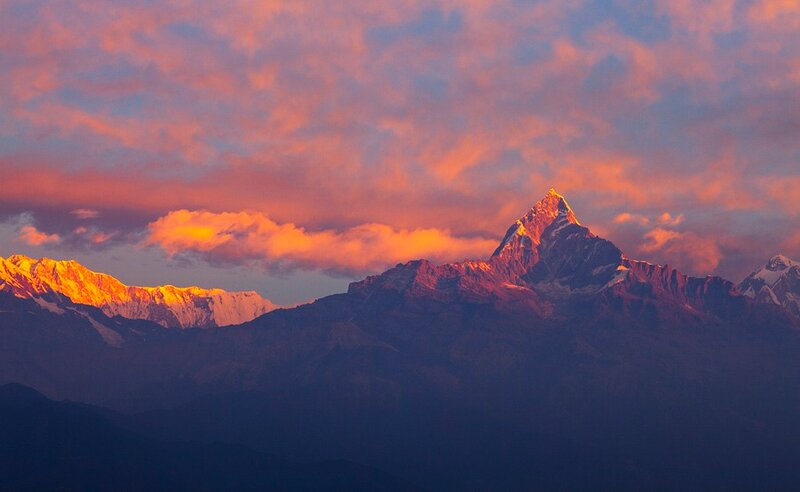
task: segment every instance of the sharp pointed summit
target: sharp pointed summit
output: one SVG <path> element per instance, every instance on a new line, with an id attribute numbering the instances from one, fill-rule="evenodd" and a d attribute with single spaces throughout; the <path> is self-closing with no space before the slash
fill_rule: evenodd
<path id="1" fill-rule="evenodd" d="M 581 225 L 564 197 L 551 188 L 546 195 L 533 206 L 528 212 L 518 219 L 509 228 L 500 244 L 491 257 L 516 257 L 525 263 L 530 261 L 531 251 L 541 243 L 543 232 L 555 224 L 559 231 L 570 224 Z"/>
<path id="2" fill-rule="evenodd" d="M 428 292 L 442 298 L 486 297 L 489 292 L 498 299 L 513 298 L 537 309 L 541 307 L 539 296 L 562 299 L 575 293 L 596 292 L 623 278 L 626 270 L 623 266 L 624 256 L 614 244 L 593 234 L 579 222 L 566 199 L 551 188 L 544 197 L 511 225 L 497 249 L 487 261 L 475 260 L 436 266 L 424 260 L 410 262 L 376 276 L 351 284 L 350 293 L 372 293 L 377 288 L 421 293 Z"/>
<path id="3" fill-rule="evenodd" d="M 581 224 L 565 198 L 551 188 L 546 195 L 508 229 L 504 238 L 489 260 L 498 268 L 507 269 L 537 283 L 554 282 L 574 288 L 582 288 L 592 285 L 601 286 L 613 280 L 623 259 L 621 251 L 609 241 L 597 237 Z"/>

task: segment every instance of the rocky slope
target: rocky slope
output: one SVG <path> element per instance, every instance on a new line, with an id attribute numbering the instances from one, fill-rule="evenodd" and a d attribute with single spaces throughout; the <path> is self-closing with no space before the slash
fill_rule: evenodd
<path id="1" fill-rule="evenodd" d="M 175 287 L 170 285 L 153 287 L 127 286 L 112 276 L 92 271 L 74 261 L 63 261 L 46 258 L 34 259 L 18 254 L 5 259 L 0 258 L 0 290 L 13 293 L 16 297 L 42 299 L 58 304 L 61 296 L 75 304 L 99 307 L 109 318 L 118 315 L 126 318 L 150 320 L 168 328 L 185 328 L 194 327 L 209 328 L 243 323 L 274 309 L 275 305 L 255 292 L 228 292 L 221 289 L 205 289 L 197 287 Z"/>

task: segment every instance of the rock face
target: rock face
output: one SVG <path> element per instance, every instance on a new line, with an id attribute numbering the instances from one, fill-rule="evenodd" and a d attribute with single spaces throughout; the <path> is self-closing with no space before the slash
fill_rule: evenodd
<path id="1" fill-rule="evenodd" d="M 800 264 L 782 255 L 775 255 L 765 265 L 752 273 L 741 282 L 738 287 L 743 294 L 759 302 L 783 306 L 788 311 L 796 316 L 800 316 Z"/>
<path id="2" fill-rule="evenodd" d="M 110 275 L 94 272 L 74 261 L 62 261 L 46 258 L 34 259 L 21 255 L 15 255 L 5 259 L 0 258 L 0 289 L 21 298 L 45 299 L 58 304 L 58 299 L 67 298 L 71 303 L 98 307 L 109 317 L 118 315 L 126 318 L 150 320 L 168 328 L 185 328 L 194 327 L 209 328 L 244 323 L 274 309 L 275 305 L 253 292 L 228 292 L 221 289 L 204 289 L 197 287 L 178 288 L 170 285 L 153 287 L 127 286 Z"/>

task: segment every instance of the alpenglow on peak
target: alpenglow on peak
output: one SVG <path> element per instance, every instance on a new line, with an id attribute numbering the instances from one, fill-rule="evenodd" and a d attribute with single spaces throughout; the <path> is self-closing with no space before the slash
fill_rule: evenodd
<path id="1" fill-rule="evenodd" d="M 540 200 L 526 213 L 521 217 L 509 228 L 500 244 L 491 257 L 498 257 L 508 251 L 521 248 L 530 249 L 540 244 L 543 232 L 554 223 L 563 226 L 570 224 L 580 225 L 572 209 L 564 197 L 558 193 L 555 189 L 551 188 L 544 197 Z"/>
<path id="2" fill-rule="evenodd" d="M 34 259 L 23 255 L 13 255 L 6 259 L 0 258 L 0 289 L 21 298 L 65 297 L 73 303 L 98 307 L 108 316 L 120 316 L 133 319 L 144 319 L 158 323 L 167 328 L 185 328 L 194 327 L 209 328 L 244 323 L 276 308 L 274 304 L 253 291 L 231 292 L 220 289 L 205 289 L 198 287 L 177 287 L 169 285 L 152 287 L 127 286 L 110 275 L 93 271 L 73 260 Z"/>

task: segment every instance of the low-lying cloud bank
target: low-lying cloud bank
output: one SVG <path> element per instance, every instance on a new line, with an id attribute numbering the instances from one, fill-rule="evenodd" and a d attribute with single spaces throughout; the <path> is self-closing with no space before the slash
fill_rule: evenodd
<path id="1" fill-rule="evenodd" d="M 196 255 L 212 263 L 237 263 L 260 262 L 266 266 L 282 269 L 304 269 L 346 274 L 374 272 L 396 263 L 421 258 L 442 262 L 459 260 L 470 257 L 486 257 L 496 245 L 495 239 L 456 237 L 447 230 L 431 228 L 407 230 L 376 223 L 363 224 L 341 231 L 327 230 L 309 231 L 292 223 L 279 224 L 260 212 L 226 212 L 192 211 L 183 209 L 171 212 L 150 224 L 145 244 L 158 246 L 170 255 Z"/>

